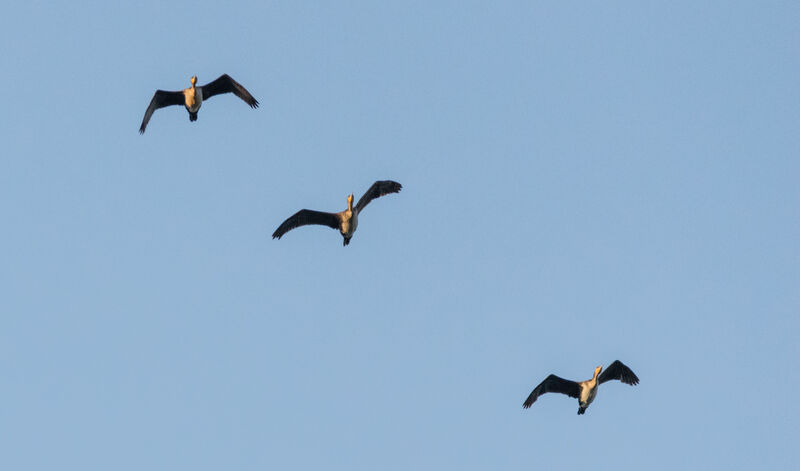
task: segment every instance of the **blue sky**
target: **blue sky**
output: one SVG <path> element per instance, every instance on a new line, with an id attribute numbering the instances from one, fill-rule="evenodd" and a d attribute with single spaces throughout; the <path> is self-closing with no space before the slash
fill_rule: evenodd
<path id="1" fill-rule="evenodd" d="M 0 19 L 2 157 L 0 161 L 0 214 L 2 218 L 0 467 L 4 469 L 335 469 L 604 469 L 788 469 L 794 461 L 800 426 L 798 360 L 800 356 L 800 87 L 800 8 L 796 2 L 395 2 L 231 2 L 14 2 Z M 274 242 L 271 232 L 297 209 L 342 210 L 351 191 L 357 197 L 379 178 L 402 182 L 404 190 L 370 204 L 349 247 L 327 227 L 301 228 Z M 262 103 L 256 111 L 229 94 L 206 102 L 194 124 L 179 107 L 156 111 L 144 137 L 136 132 L 154 89 L 181 90 L 193 74 L 204 84 L 225 72 L 235 77 Z M 528 411 L 520 407 L 530 390 L 550 373 L 580 381 L 618 358 L 642 379 L 638 387 L 607 383 L 585 416 L 577 416 L 575 399 L 545 395 Z"/>

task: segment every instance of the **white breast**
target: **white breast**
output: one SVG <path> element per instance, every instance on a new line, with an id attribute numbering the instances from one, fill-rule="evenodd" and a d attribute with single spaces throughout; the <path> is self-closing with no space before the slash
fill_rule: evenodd
<path id="1" fill-rule="evenodd" d="M 193 93 L 192 88 L 188 88 L 183 91 L 185 99 L 185 105 L 187 109 L 191 112 L 196 112 L 200 109 L 202 102 L 202 88 L 195 88 Z"/>
<path id="2" fill-rule="evenodd" d="M 344 211 L 342 214 L 342 218 L 341 231 L 342 235 L 349 237 L 354 233 L 357 227 L 358 222 L 357 218 L 357 214 L 353 211 L 348 214 L 348 211 Z"/>

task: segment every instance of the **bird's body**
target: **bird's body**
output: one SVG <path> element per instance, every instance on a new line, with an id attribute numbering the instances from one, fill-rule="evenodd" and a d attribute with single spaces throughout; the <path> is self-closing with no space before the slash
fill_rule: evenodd
<path id="1" fill-rule="evenodd" d="M 578 414 L 582 415 L 588 407 L 594 400 L 597 394 L 598 388 L 598 381 L 597 377 L 602 369 L 599 365 L 596 369 L 592 379 L 585 381 L 579 383 L 581 390 L 579 397 L 579 407 Z"/>
<path id="2" fill-rule="evenodd" d="M 340 217 L 341 221 L 340 226 L 340 232 L 345 240 L 344 245 L 348 245 L 358 225 L 358 213 L 352 209 L 352 195 L 348 200 L 348 209 L 341 212 Z"/>
<path id="3" fill-rule="evenodd" d="M 371 200 L 390 193 L 397 193 L 402 189 L 402 185 L 396 182 L 388 180 L 386 181 L 376 181 L 359 200 L 357 204 L 353 206 L 354 197 L 351 193 L 347 198 L 348 204 L 347 209 L 337 213 L 332 213 L 303 209 L 287 219 L 277 228 L 271 237 L 279 239 L 287 232 L 295 228 L 306 225 L 324 225 L 338 230 L 343 238 L 343 245 L 347 247 L 358 225 L 359 215 Z"/>
<path id="4" fill-rule="evenodd" d="M 185 101 L 184 105 L 189 113 L 196 113 L 200 108 L 202 104 L 203 99 L 202 92 L 202 88 L 198 89 L 195 85 L 196 79 L 197 78 L 193 77 L 192 86 L 184 90 L 183 91 Z"/>
<path id="5" fill-rule="evenodd" d="M 595 400 L 600 384 L 610 380 L 619 380 L 626 384 L 635 385 L 639 382 L 638 377 L 626 366 L 617 360 L 612 363 L 604 372 L 602 366 L 596 367 L 593 377 L 587 381 L 578 382 L 567 380 L 551 374 L 534 389 L 523 404 L 523 408 L 530 408 L 540 395 L 550 392 L 562 393 L 579 400 L 578 415 L 584 414 L 589 405 Z"/>
<path id="6" fill-rule="evenodd" d="M 197 76 L 190 77 L 191 86 L 181 91 L 169 91 L 157 90 L 154 95 L 145 113 L 139 132 L 144 133 L 148 123 L 155 110 L 172 105 L 183 105 L 189 114 L 190 121 L 196 121 L 198 112 L 205 100 L 215 95 L 226 93 L 233 93 L 253 108 L 257 108 L 259 103 L 243 86 L 226 74 L 224 74 L 215 80 L 203 86 L 196 86 Z"/>

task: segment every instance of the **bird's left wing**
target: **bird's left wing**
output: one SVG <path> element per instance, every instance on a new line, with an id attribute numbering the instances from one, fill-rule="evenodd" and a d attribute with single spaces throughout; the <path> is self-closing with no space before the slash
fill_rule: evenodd
<path id="1" fill-rule="evenodd" d="M 257 108 L 259 106 L 259 102 L 240 84 L 226 74 L 223 75 L 211 82 L 201 87 L 202 91 L 203 101 L 213 96 L 230 92 L 233 93 L 244 101 L 253 108 Z"/>
<path id="2" fill-rule="evenodd" d="M 392 193 L 397 193 L 402 189 L 402 185 L 397 182 L 389 180 L 384 181 L 376 181 L 364 194 L 359 200 L 355 208 L 359 214 L 369 202 L 376 198 Z"/>
<path id="3" fill-rule="evenodd" d="M 618 360 L 616 360 L 606 369 L 599 375 L 598 380 L 601 384 L 611 380 L 619 380 L 625 384 L 634 385 L 639 384 L 639 379 L 631 369 Z"/>

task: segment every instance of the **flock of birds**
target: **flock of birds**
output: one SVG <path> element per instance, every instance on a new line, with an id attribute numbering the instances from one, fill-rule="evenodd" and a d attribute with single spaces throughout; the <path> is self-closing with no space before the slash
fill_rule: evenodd
<path id="1" fill-rule="evenodd" d="M 347 209 L 334 213 L 303 209 L 286 219 L 272 234 L 273 239 L 279 239 L 290 230 L 307 225 L 321 225 L 338 229 L 343 238 L 343 245 L 348 246 L 358 225 L 359 215 L 372 200 L 388 194 L 401 192 L 402 185 L 394 180 L 375 181 L 353 207 L 354 195 L 350 194 L 347 198 Z M 213 82 L 197 87 L 197 76 L 190 77 L 191 86 L 181 91 L 169 91 L 157 90 L 145 112 L 139 131 L 143 134 L 154 112 L 161 108 L 173 105 L 183 105 L 189 114 L 190 121 L 196 121 L 198 112 L 203 102 L 216 95 L 233 93 L 254 109 L 260 104 L 246 89 L 227 74 L 223 74 Z M 602 366 L 597 366 L 591 379 L 579 382 L 564 379 L 553 374 L 544 379 L 529 395 L 522 405 L 524 409 L 530 408 L 543 393 L 560 393 L 579 400 L 578 414 L 581 415 L 595 399 L 599 385 L 611 380 L 617 380 L 629 385 L 639 384 L 639 379 L 630 368 L 617 359 L 604 370 Z"/>

